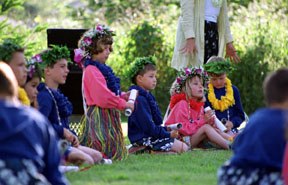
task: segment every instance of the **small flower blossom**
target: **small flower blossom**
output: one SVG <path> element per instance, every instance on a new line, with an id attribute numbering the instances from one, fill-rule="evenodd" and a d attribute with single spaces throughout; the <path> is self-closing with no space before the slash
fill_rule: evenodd
<path id="1" fill-rule="evenodd" d="M 85 54 L 85 51 L 81 50 L 83 49 L 78 48 L 76 49 L 74 49 L 74 60 L 77 64 L 81 63 L 82 60 Z"/>
<path id="2" fill-rule="evenodd" d="M 83 40 L 86 46 L 89 46 L 92 42 L 92 38 L 88 37 L 85 37 Z"/>
<path id="3" fill-rule="evenodd" d="M 96 30 L 101 31 L 102 33 L 103 29 L 102 26 L 99 24 L 96 26 Z"/>
<path id="4" fill-rule="evenodd" d="M 188 68 L 183 68 L 183 69 L 179 71 L 178 76 L 176 79 L 175 92 L 180 93 L 183 86 L 188 78 L 191 78 L 197 75 L 201 77 L 202 78 L 204 82 L 204 86 L 207 86 L 205 85 L 208 80 L 208 75 L 206 71 L 204 71 L 202 67 L 194 67 L 190 68 L 186 67 Z"/>

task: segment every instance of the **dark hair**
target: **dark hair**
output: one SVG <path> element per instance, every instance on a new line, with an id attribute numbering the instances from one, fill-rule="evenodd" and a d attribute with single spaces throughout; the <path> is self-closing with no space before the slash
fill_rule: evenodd
<path id="1" fill-rule="evenodd" d="M 274 103 L 281 103 L 288 100 L 288 68 L 281 68 L 266 77 L 263 84 L 263 88 L 265 99 L 268 105 L 270 105 Z"/>
<path id="2" fill-rule="evenodd" d="M 156 71 L 156 65 L 152 64 L 153 63 L 149 63 L 147 64 L 142 68 L 144 69 L 139 70 L 135 76 L 131 79 L 132 81 L 132 83 L 137 84 L 136 81 L 137 76 L 140 75 L 142 76 L 149 71 Z"/>
<path id="3" fill-rule="evenodd" d="M 41 69 L 39 65 L 35 65 L 33 69 L 29 69 L 31 70 L 28 72 L 26 83 L 33 79 L 33 78 L 38 77 L 41 81 L 42 73 Z"/>
<path id="4" fill-rule="evenodd" d="M 16 97 L 17 95 L 17 81 L 15 76 L 8 64 L 4 63 L 5 62 L 0 61 L 0 94 L 6 95 L 10 97 Z"/>

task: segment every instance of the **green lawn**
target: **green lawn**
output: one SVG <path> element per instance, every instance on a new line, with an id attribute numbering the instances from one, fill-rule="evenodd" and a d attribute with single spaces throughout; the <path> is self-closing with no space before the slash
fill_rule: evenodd
<path id="1" fill-rule="evenodd" d="M 217 182 L 216 174 L 219 167 L 230 157 L 232 153 L 231 151 L 217 150 L 204 150 L 196 149 L 183 154 L 168 155 L 160 154 L 147 154 L 129 155 L 127 159 L 122 161 L 113 161 L 113 165 L 96 165 L 85 171 L 67 173 L 67 177 L 72 185 L 179 185 L 215 185 Z M 129 142 L 127 136 L 127 120 L 123 119 L 122 122 L 123 133 L 125 137 L 125 141 L 128 146 Z"/>
<path id="2" fill-rule="evenodd" d="M 140 185 L 175 185 L 179 184 L 200 185 L 212 185 L 217 183 L 216 173 L 218 168 L 231 156 L 231 151 L 217 150 L 196 150 L 198 149 L 179 155 L 147 154 L 129 155 L 127 159 L 123 161 L 114 162 L 113 165 L 96 165 L 86 171 L 76 172 L 71 172 L 66 175 L 72 185 Z"/>

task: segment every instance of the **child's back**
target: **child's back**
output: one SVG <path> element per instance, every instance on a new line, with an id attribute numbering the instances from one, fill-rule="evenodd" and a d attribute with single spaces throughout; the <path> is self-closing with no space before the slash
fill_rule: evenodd
<path id="1" fill-rule="evenodd" d="M 0 184 L 17 184 L 35 184 L 39 183 L 48 184 L 66 184 L 66 181 L 58 169 L 60 161 L 60 154 L 59 152 L 55 133 L 46 118 L 37 111 L 27 106 L 21 106 L 17 99 L 17 82 L 10 68 L 2 62 L 0 62 L 0 125 L 0 161 L 1 165 L 0 170 Z"/>
<path id="2" fill-rule="evenodd" d="M 282 184 L 281 172 L 283 165 L 282 166 L 286 141 L 284 136 L 285 130 L 285 125 L 288 113 L 288 69 L 284 68 L 276 71 L 267 77 L 266 78 L 263 84 L 264 94 L 268 107 L 257 110 L 250 118 L 249 122 L 243 131 L 236 138 L 233 146 L 234 154 L 229 162 L 222 166 L 219 170 L 218 174 L 219 180 L 219 184 L 232 184 L 239 181 L 243 184 L 269 184 Z"/>

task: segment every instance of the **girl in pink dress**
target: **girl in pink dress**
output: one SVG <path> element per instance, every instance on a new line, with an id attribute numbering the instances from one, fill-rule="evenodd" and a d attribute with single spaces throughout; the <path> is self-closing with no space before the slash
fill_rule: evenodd
<path id="1" fill-rule="evenodd" d="M 178 131 L 183 140 L 193 148 L 200 144 L 206 138 L 219 146 L 224 149 L 229 149 L 229 142 L 227 137 L 217 129 L 214 125 L 214 111 L 209 111 L 204 114 L 204 100 L 205 102 L 203 82 L 205 82 L 208 80 L 207 73 L 201 68 L 185 68 L 179 72 L 178 76 L 175 82 L 172 87 L 172 94 L 170 102 L 170 113 L 164 125 L 169 125 L 175 123 L 182 123 L 182 128 Z"/>
<path id="2" fill-rule="evenodd" d="M 107 26 L 98 24 L 96 27 L 89 30 L 84 33 L 78 44 L 79 48 L 74 51 L 75 52 L 74 61 L 84 68 L 83 72 L 82 89 L 84 98 L 85 108 L 87 107 L 85 114 L 81 122 L 84 126 L 82 136 L 80 136 L 80 143 L 97 150 L 103 153 L 104 157 L 112 159 L 124 159 L 127 155 L 127 149 L 126 149 L 122 132 L 120 117 L 120 110 L 123 110 L 127 108 L 134 109 L 134 104 L 127 102 L 127 93 L 121 93 L 120 84 L 120 79 L 115 75 L 113 71 L 106 63 L 112 50 L 114 32 Z"/>

